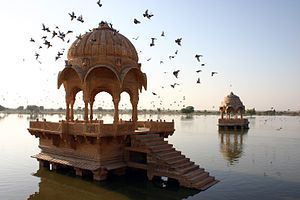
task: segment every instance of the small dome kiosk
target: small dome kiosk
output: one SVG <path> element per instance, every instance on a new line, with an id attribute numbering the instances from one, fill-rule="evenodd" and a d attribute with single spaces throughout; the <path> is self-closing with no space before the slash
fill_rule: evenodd
<path id="1" fill-rule="evenodd" d="M 218 122 L 219 129 L 225 129 L 229 128 L 236 129 L 249 129 L 248 124 L 249 124 L 248 120 L 243 117 L 244 112 L 245 114 L 245 107 L 239 97 L 232 92 L 230 94 L 224 97 L 224 100 L 219 108 L 221 116 L 221 117 Z M 224 115 L 225 113 L 226 117 L 224 119 Z"/>

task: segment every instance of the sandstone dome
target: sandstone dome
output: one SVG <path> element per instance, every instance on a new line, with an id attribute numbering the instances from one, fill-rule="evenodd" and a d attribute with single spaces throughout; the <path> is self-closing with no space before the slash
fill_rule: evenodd
<path id="1" fill-rule="evenodd" d="M 90 57 L 88 58 L 111 57 L 118 57 L 131 60 L 138 63 L 138 57 L 137 52 L 135 48 L 131 42 L 126 37 L 119 33 L 114 29 L 106 22 L 101 22 L 98 28 L 95 28 L 91 31 L 86 33 L 79 38 L 76 39 L 70 47 L 68 53 L 68 60 L 71 62 L 77 58 Z"/>

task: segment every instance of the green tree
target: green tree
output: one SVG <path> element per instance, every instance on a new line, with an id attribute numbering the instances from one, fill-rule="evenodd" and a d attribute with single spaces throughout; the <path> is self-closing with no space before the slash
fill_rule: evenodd
<path id="1" fill-rule="evenodd" d="M 192 106 L 187 106 L 186 108 L 182 108 L 181 111 L 181 113 L 188 114 L 190 114 L 194 112 L 194 107 Z"/>

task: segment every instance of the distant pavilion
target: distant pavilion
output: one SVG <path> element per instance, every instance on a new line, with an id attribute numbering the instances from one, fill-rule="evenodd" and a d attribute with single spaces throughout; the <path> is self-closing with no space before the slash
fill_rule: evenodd
<path id="1" fill-rule="evenodd" d="M 219 108 L 221 117 L 218 122 L 219 129 L 248 129 L 248 123 L 249 125 L 248 119 L 243 118 L 243 114 L 245 113 L 245 107 L 239 97 L 232 92 L 230 94 L 224 97 L 224 100 Z M 224 117 L 225 114 L 225 119 Z"/>

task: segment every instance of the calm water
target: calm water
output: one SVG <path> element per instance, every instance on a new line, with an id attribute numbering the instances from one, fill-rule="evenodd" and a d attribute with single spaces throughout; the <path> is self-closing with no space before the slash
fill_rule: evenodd
<path id="1" fill-rule="evenodd" d="M 277 117 L 262 116 L 250 118 L 250 130 L 245 133 L 237 133 L 231 132 L 219 133 L 216 125 L 218 116 L 196 116 L 189 118 L 178 116 L 139 116 L 139 119 L 158 119 L 175 120 L 176 130 L 173 136 L 168 139 L 177 149 L 216 177 L 220 182 L 207 190 L 202 192 L 181 188 L 161 188 L 151 182 L 146 181 L 142 175 L 134 177 L 113 177 L 108 181 L 100 183 L 82 179 L 71 175 L 57 173 L 45 170 L 39 170 L 38 161 L 29 157 L 39 152 L 38 145 L 38 139 L 30 135 L 26 129 L 29 124 L 29 116 L 7 115 L 0 114 L 0 200 L 13 199 L 29 199 L 34 200 L 43 199 L 53 199 L 57 200 L 64 199 L 86 199 L 90 200 L 107 199 L 228 199 L 300 199 L 300 117 L 275 116 Z M 42 116 L 49 120 L 56 121 L 64 116 Z M 111 116 L 96 116 L 103 118 L 105 122 L 112 121 Z M 124 120 L 129 116 L 123 116 Z"/>

